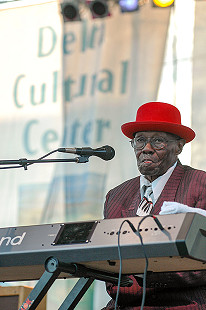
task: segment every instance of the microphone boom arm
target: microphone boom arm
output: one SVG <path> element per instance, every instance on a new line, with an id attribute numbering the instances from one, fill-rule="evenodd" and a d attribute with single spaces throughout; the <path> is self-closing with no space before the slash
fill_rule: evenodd
<path id="1" fill-rule="evenodd" d="M 115 155 L 115 151 L 114 150 L 111 146 L 105 145 L 105 146 L 95 149 L 89 148 L 91 147 L 77 148 L 59 148 L 50 152 L 36 160 L 29 160 L 25 158 L 23 158 L 16 160 L 0 160 L 0 166 L 3 165 L 7 165 L 7 166 L 8 167 L 0 167 L 0 169 L 19 168 L 23 167 L 25 171 L 26 169 L 27 171 L 28 166 L 35 163 L 43 163 L 68 162 L 85 163 L 89 161 L 89 157 L 92 156 L 96 156 L 104 160 L 108 160 L 112 159 Z M 59 152 L 70 153 L 79 155 L 78 157 L 67 159 L 43 159 L 46 157 L 54 153 L 55 152 Z M 8 166 L 8 165 L 16 165 L 14 166 Z"/>
<path id="2" fill-rule="evenodd" d="M 0 167 L 0 169 L 19 168 L 23 167 L 25 171 L 26 170 L 27 170 L 29 165 L 36 163 L 55 163 L 66 162 L 66 163 L 70 162 L 81 163 L 85 163 L 89 161 L 89 157 L 87 156 L 80 156 L 78 157 L 66 159 L 43 159 L 29 160 L 25 158 L 20 159 L 16 160 L 0 160 L 0 165 L 19 165 L 17 166 L 12 166 L 4 167 Z"/>

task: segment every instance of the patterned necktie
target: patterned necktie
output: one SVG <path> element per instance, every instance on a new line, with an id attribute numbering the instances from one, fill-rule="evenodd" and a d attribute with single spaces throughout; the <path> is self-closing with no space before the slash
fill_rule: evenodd
<path id="1" fill-rule="evenodd" d="M 151 213 L 151 211 L 153 207 L 152 196 L 151 196 L 153 193 L 152 189 L 152 185 L 150 183 L 148 186 L 144 185 L 144 195 L 138 207 L 136 215 L 137 214 L 139 216 L 145 216 Z"/>

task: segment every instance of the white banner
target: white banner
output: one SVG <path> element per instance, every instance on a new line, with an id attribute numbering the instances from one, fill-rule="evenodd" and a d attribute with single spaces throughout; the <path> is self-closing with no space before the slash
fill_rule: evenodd
<path id="1" fill-rule="evenodd" d="M 64 24 L 57 1 L 28 5 L 22 0 L 20 7 L 0 8 L 0 33 L 1 49 L 0 98 L 1 112 L 0 123 L 1 159 L 17 159 L 21 158 L 36 159 L 60 147 L 90 147 L 95 148 L 105 145 L 110 145 L 115 149 L 116 155 L 114 159 L 107 161 L 91 156 L 88 163 L 80 164 L 71 163 L 61 164 L 33 164 L 26 170 L 20 168 L 1 170 L 0 176 L 1 192 L 0 198 L 1 212 L 0 226 L 8 226 L 73 221 L 102 218 L 104 198 L 109 189 L 129 178 L 137 175 L 136 161 L 128 139 L 122 135 L 120 127 L 125 122 L 134 120 L 137 108 L 144 102 L 156 99 L 164 52 L 170 10 L 153 9 L 149 4 L 142 6 L 139 11 L 129 14 L 121 14 L 118 5 L 111 8 L 111 16 L 103 19 L 92 19 L 88 12 L 81 21 Z M 57 282 L 50 290 L 48 305 L 50 310 L 56 310 L 65 293 L 72 286 L 67 282 Z M 92 290 L 78 306 L 78 309 L 100 309 L 100 301 L 93 306 L 93 295 Z M 55 153 L 48 158 L 75 158 L 72 154 Z"/>
<path id="2" fill-rule="evenodd" d="M 1 112 L 0 123 L 1 159 L 10 159 L 17 160 L 21 158 L 36 159 L 56 148 L 60 145 L 62 137 L 62 75 L 61 71 L 62 55 L 60 50 L 62 29 L 56 0 L 49 3 L 33 5 L 23 5 L 18 8 L 12 8 L 6 9 L 4 5 L 0 11 L 0 29 L 1 55 L 0 59 L 1 69 L 0 79 L 1 83 L 0 98 Z M 48 186 L 51 180 L 54 168 L 53 164 L 33 164 L 26 172 L 22 169 L 1 170 L 0 176 L 1 192 L 0 199 L 1 213 L 0 226 L 10 226 L 18 224 L 31 224 L 39 222 Z"/>

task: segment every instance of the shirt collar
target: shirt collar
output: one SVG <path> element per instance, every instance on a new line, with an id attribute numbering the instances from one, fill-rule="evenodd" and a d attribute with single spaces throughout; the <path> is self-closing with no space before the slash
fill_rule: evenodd
<path id="1" fill-rule="evenodd" d="M 164 174 L 160 176 L 152 182 L 151 183 L 146 179 L 144 175 L 141 175 L 140 178 L 140 188 L 141 198 L 143 198 L 144 191 L 143 190 L 143 186 L 146 185 L 146 186 L 150 184 L 152 185 L 152 186 L 154 201 L 153 203 L 155 203 L 159 197 L 162 191 L 168 180 L 175 168 L 177 164 L 177 162 L 175 162 L 175 164 L 166 171 L 165 174 Z"/>

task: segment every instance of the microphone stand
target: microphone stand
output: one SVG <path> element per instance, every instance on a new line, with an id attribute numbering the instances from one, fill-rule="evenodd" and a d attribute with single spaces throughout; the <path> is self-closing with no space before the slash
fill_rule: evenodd
<path id="1" fill-rule="evenodd" d="M 49 163 L 70 162 L 81 163 L 85 163 L 89 161 L 89 156 L 85 156 L 80 155 L 80 156 L 74 158 L 64 159 L 43 159 L 53 153 L 58 151 L 58 149 L 53 151 L 52 151 L 38 159 L 34 160 L 29 160 L 25 158 L 23 158 L 16 160 L 0 160 L 0 166 L 3 165 L 7 165 L 7 166 L 8 167 L 0 167 L 0 169 L 19 168 L 23 167 L 25 171 L 26 170 L 27 170 L 29 165 L 36 163 Z M 14 165 L 12 166 L 8 166 L 8 165 Z"/>
<path id="2" fill-rule="evenodd" d="M 65 272 L 79 276 L 80 278 L 71 292 L 64 301 L 62 305 L 59 309 L 66 310 L 70 309 L 73 310 L 80 300 L 81 298 L 86 292 L 93 282 L 95 278 L 103 280 L 109 277 L 110 281 L 117 281 L 117 277 L 109 274 L 109 275 L 96 271 L 91 270 L 83 267 L 79 267 L 78 268 L 76 264 L 72 265 L 62 263 L 64 267 L 63 269 L 60 263 L 53 258 L 49 258 L 47 264 L 45 261 L 45 267 L 47 267 L 44 273 L 35 286 L 27 298 L 23 303 L 19 310 L 25 309 L 24 305 L 29 309 L 35 309 L 47 292 L 50 287 L 57 278 L 60 273 L 64 270 Z M 43 159 L 53 153 L 59 151 L 57 150 L 52 151 L 38 159 L 34 160 L 30 160 L 23 158 L 16 160 L 0 160 L 0 166 L 5 165 L 8 167 L 0 167 L 0 169 L 17 168 L 24 168 L 24 170 L 27 170 L 29 165 L 36 163 L 51 163 L 68 162 L 85 163 L 89 161 L 89 156 L 83 155 L 74 158 L 64 159 Z M 14 166 L 7 166 L 12 165 Z"/>

